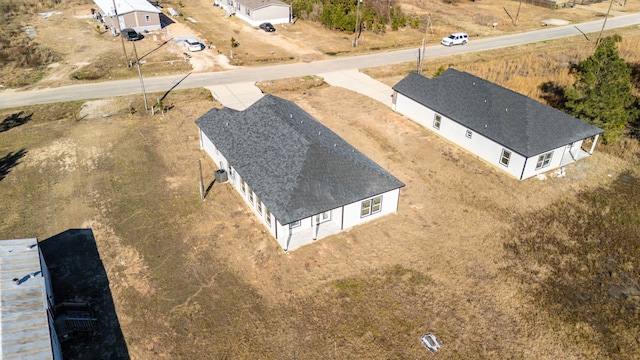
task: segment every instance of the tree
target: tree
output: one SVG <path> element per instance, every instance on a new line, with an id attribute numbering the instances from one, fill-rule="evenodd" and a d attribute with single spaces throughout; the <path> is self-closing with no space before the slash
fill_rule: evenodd
<path id="1" fill-rule="evenodd" d="M 638 115 L 637 100 L 631 92 L 631 71 L 625 62 L 619 55 L 616 43 L 622 39 L 619 35 L 605 37 L 597 47 L 593 55 L 580 62 L 577 67 L 576 81 L 573 87 L 565 90 L 566 101 L 565 106 L 566 110 L 573 115 L 605 130 L 603 137 L 604 143 L 614 143 L 623 133 L 628 123 L 636 119 Z"/>

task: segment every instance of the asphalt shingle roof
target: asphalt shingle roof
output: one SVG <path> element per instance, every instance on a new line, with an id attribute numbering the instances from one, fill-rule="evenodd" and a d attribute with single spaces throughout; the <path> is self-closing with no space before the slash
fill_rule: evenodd
<path id="1" fill-rule="evenodd" d="M 574 142 L 602 133 L 601 129 L 530 98 L 473 75 L 453 69 L 448 69 L 436 78 L 430 79 L 414 73 L 410 74 L 392 88 L 398 92 L 477 133 L 489 138 L 526 157 L 531 157 Z"/>
<path id="2" fill-rule="evenodd" d="M 229 108 L 213 109 L 198 119 L 196 123 L 253 190 L 271 212 L 283 225 L 386 192 L 404 186 L 400 181 L 319 122 L 294 103 L 271 95 L 266 95 L 244 111 L 237 111 Z"/>

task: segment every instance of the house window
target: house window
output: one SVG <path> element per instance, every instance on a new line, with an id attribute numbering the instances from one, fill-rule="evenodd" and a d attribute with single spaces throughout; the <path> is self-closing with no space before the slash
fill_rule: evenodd
<path id="1" fill-rule="evenodd" d="M 505 166 L 508 167 L 510 159 L 511 153 L 511 152 L 505 149 L 502 149 L 500 163 Z"/>
<path id="2" fill-rule="evenodd" d="M 239 3 L 237 3 L 236 8 L 238 10 L 242 9 L 241 8 L 241 4 Z"/>
<path id="3" fill-rule="evenodd" d="M 299 227 L 301 224 L 301 220 L 296 220 L 298 221 L 295 221 L 289 224 L 289 227 L 292 228 Z"/>
<path id="4" fill-rule="evenodd" d="M 328 221 L 331 219 L 331 211 L 326 211 L 328 212 L 324 212 L 315 216 L 315 220 L 316 224 L 317 224 Z"/>
<path id="5" fill-rule="evenodd" d="M 375 198 L 366 200 L 361 203 L 361 217 L 365 217 L 379 212 L 381 211 L 381 206 L 382 196 L 380 196 Z"/>
<path id="6" fill-rule="evenodd" d="M 465 136 L 470 139 L 472 138 L 472 131 L 468 130 L 466 130 L 466 132 Z"/>
<path id="7" fill-rule="evenodd" d="M 435 114 L 434 118 L 433 127 L 439 130 L 441 125 L 441 121 L 442 119 L 441 115 Z"/>
<path id="8" fill-rule="evenodd" d="M 259 197 L 256 196 L 256 207 L 259 214 L 262 214 L 262 204 Z"/>
<path id="9" fill-rule="evenodd" d="M 233 179 L 234 177 L 234 170 L 230 163 L 228 163 L 228 168 L 229 178 Z"/>
<path id="10" fill-rule="evenodd" d="M 537 162 L 536 166 L 536 170 L 549 166 L 550 162 L 552 158 L 553 152 L 549 152 L 547 153 L 539 156 Z"/>
<path id="11" fill-rule="evenodd" d="M 250 203 L 253 204 L 254 204 L 254 194 L 251 188 L 248 188 L 248 198 Z"/>
<path id="12" fill-rule="evenodd" d="M 265 217 L 267 224 L 268 222 L 269 228 L 271 224 L 271 214 L 269 210 L 265 208 Z"/>
<path id="13" fill-rule="evenodd" d="M 145 15 L 145 21 L 147 22 L 151 22 L 151 20 L 150 15 Z"/>
<path id="14" fill-rule="evenodd" d="M 246 193 L 246 184 L 244 180 L 242 178 L 241 181 L 241 190 L 243 194 Z"/>
<path id="15" fill-rule="evenodd" d="M 246 8 L 246 15 L 250 15 L 250 9 L 248 8 Z"/>

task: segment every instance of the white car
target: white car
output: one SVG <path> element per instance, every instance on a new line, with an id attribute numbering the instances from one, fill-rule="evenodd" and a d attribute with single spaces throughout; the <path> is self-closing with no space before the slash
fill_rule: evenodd
<path id="1" fill-rule="evenodd" d="M 203 50 L 204 46 L 201 42 L 197 41 L 190 40 L 186 40 L 185 43 L 189 51 L 194 52 Z"/>
<path id="2" fill-rule="evenodd" d="M 468 35 L 465 33 L 454 33 L 446 37 L 441 40 L 441 44 L 447 46 L 459 45 L 463 45 L 467 43 L 468 41 Z"/>

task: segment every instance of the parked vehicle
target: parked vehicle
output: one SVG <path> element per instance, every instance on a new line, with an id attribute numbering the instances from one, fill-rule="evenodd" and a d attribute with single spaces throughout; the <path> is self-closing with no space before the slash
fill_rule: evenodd
<path id="1" fill-rule="evenodd" d="M 134 29 L 128 28 L 121 30 L 121 34 L 124 38 L 125 39 L 129 41 L 135 41 L 143 39 L 144 37 L 141 33 L 137 33 Z"/>
<path id="2" fill-rule="evenodd" d="M 454 33 L 446 37 L 441 40 L 441 44 L 447 46 L 459 45 L 463 45 L 467 43 L 468 41 L 468 35 L 465 33 Z"/>
<path id="3" fill-rule="evenodd" d="M 185 43 L 189 51 L 194 52 L 200 51 L 203 50 L 204 46 L 205 45 L 198 41 L 189 40 L 185 40 Z"/>
<path id="4" fill-rule="evenodd" d="M 258 25 L 260 26 L 258 27 L 266 32 L 272 32 L 276 31 L 275 27 L 270 23 L 268 22 Z"/>

